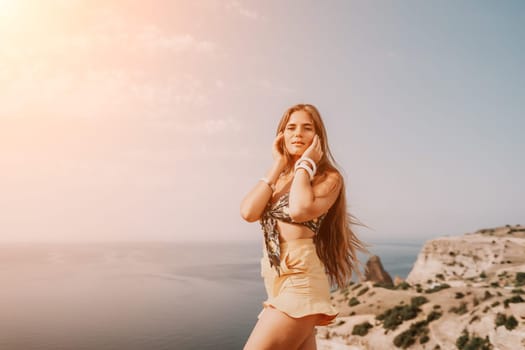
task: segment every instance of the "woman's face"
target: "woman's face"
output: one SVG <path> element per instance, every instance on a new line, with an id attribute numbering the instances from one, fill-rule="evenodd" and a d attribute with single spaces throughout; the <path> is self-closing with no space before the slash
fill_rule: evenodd
<path id="1" fill-rule="evenodd" d="M 289 154 L 293 156 L 301 156 L 304 152 L 311 144 L 315 135 L 315 128 L 311 117 L 306 111 L 300 110 L 292 113 L 284 130 L 284 138 L 285 146 Z"/>

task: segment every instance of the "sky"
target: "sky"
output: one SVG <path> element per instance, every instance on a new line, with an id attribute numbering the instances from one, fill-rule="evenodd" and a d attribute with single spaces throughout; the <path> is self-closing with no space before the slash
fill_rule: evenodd
<path id="1" fill-rule="evenodd" d="M 187 241 L 261 241 L 261 225 L 241 220 L 240 202 L 272 165 L 271 147 L 279 120 L 286 109 L 297 103 L 313 103 L 320 111 L 327 128 L 329 145 L 344 174 L 349 212 L 369 227 L 354 227 L 364 242 L 390 241 L 421 242 L 439 236 L 458 235 L 489 227 L 525 223 L 524 103 L 525 99 L 525 4 L 521 1 L 225 1 L 0 0 L 0 242 Z"/>

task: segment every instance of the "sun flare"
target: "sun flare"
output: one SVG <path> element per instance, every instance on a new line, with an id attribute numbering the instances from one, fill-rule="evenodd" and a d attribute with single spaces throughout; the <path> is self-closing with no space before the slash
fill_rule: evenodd
<path id="1" fill-rule="evenodd" d="M 12 17 L 16 14 L 18 6 L 17 5 L 17 1 L 15 0 L 0 0 L 0 19 L 3 21 Z"/>

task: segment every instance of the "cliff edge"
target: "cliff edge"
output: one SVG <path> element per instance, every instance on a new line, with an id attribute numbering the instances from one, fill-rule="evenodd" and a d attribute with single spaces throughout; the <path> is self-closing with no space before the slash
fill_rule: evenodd
<path id="1" fill-rule="evenodd" d="M 340 310 L 340 315 L 331 326 L 318 327 L 317 340 L 319 350 L 340 349 L 365 350 L 406 349 L 468 349 L 472 348 L 508 350 L 525 349 L 525 227 L 506 225 L 507 226 L 479 230 L 475 232 L 453 237 L 441 237 L 425 242 L 406 280 L 396 284 L 371 282 L 353 283 L 332 293 L 333 304 Z"/>

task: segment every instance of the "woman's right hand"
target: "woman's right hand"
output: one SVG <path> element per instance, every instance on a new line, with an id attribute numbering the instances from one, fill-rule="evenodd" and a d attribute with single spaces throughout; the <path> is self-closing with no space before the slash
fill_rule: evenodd
<path id="1" fill-rule="evenodd" d="M 284 153 L 283 147 L 284 135 L 284 134 L 281 130 L 274 140 L 273 144 L 272 151 L 273 158 L 275 163 L 277 163 L 284 169 L 286 165 L 287 161 L 287 159 Z"/>

